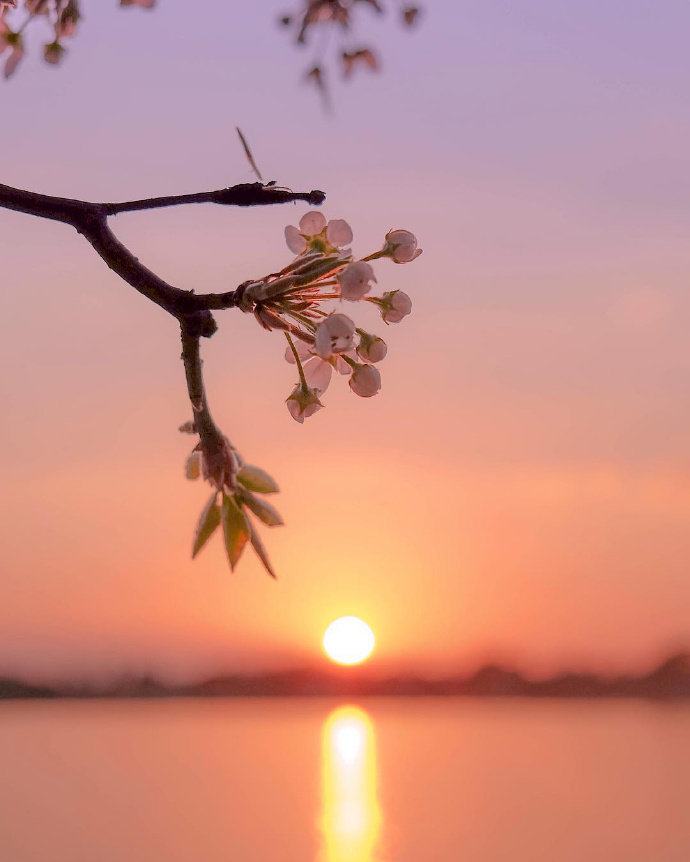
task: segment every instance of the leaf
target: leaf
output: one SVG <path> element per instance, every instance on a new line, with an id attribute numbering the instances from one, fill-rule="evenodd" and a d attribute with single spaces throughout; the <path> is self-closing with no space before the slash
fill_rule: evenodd
<path id="1" fill-rule="evenodd" d="M 211 497 L 202 511 L 195 533 L 194 538 L 192 554 L 192 558 L 195 557 L 219 525 L 221 512 L 217 502 L 217 493 L 214 493 Z"/>
<path id="2" fill-rule="evenodd" d="M 268 573 L 273 579 L 277 579 L 276 575 L 262 541 L 253 524 L 250 523 L 250 541 L 255 552 Z"/>
<path id="3" fill-rule="evenodd" d="M 238 481 L 248 490 L 264 494 L 275 493 L 279 491 L 279 487 L 273 478 L 266 472 L 257 466 L 251 465 L 244 465 L 240 470 L 237 476 Z"/>
<path id="4" fill-rule="evenodd" d="M 241 556 L 250 534 L 250 529 L 247 517 L 233 497 L 224 494 L 221 515 L 226 551 L 232 572 Z"/>
<path id="5" fill-rule="evenodd" d="M 241 502 L 245 505 L 267 526 L 278 526 L 284 523 L 280 514 L 271 504 L 246 490 L 241 492 Z"/>

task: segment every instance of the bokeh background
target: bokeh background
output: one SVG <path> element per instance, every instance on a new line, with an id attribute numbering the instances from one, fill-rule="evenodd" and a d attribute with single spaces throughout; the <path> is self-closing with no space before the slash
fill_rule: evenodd
<path id="1" fill-rule="evenodd" d="M 219 316 L 220 332 L 203 346 L 213 413 L 245 458 L 277 476 L 286 525 L 265 537 L 280 579 L 274 584 L 248 554 L 232 577 L 217 539 L 193 563 L 189 558 L 193 527 L 208 492 L 182 475 L 191 440 L 176 431 L 189 414 L 175 322 L 111 274 L 85 242 L 67 227 L 0 210 L 0 358 L 2 485 L 0 500 L 0 672 L 40 679 L 98 679 L 147 671 L 175 681 L 223 670 L 253 670 L 321 662 L 319 639 L 330 619 L 349 612 L 367 618 L 379 640 L 372 668 L 439 674 L 500 657 L 535 675 L 577 665 L 602 670 L 643 670 L 690 640 L 690 429 L 689 266 L 690 130 L 687 43 L 690 9 L 683 0 L 580 0 L 429 2 L 415 31 L 373 17 L 361 36 L 380 50 L 382 71 L 335 85 L 331 115 L 300 78 L 308 61 L 277 26 L 281 3 L 211 3 L 202 12 L 182 0 L 165 0 L 155 11 L 119 10 L 114 2 L 85 3 L 85 21 L 61 69 L 46 68 L 38 59 L 42 34 L 27 35 L 31 54 L 1 93 L 3 183 L 53 194 L 103 201 L 202 190 L 254 179 L 234 133 L 241 126 L 265 177 L 295 189 L 325 189 L 325 215 L 351 221 L 358 255 L 378 248 L 388 228 L 413 229 L 426 251 L 412 266 L 377 265 L 380 288 L 406 290 L 414 299 L 413 315 L 398 326 L 377 326 L 389 344 L 380 395 L 365 402 L 335 380 L 320 414 L 298 427 L 284 407 L 296 375 L 283 359 L 284 342 L 235 310 Z M 117 217 L 115 231 L 147 265 L 178 286 L 204 291 L 227 289 L 288 262 L 282 228 L 300 219 L 304 206 L 246 211 L 197 206 Z"/>

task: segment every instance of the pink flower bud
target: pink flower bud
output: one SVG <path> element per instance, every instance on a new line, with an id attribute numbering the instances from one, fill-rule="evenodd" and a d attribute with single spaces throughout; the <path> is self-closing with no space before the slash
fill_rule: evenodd
<path id="1" fill-rule="evenodd" d="M 298 384 L 288 398 L 286 404 L 291 416 L 298 422 L 302 424 L 305 418 L 309 417 L 324 406 L 319 400 L 317 392 L 308 387 L 303 388 L 301 384 Z"/>
<path id="2" fill-rule="evenodd" d="M 381 387 L 381 377 L 379 371 L 372 365 L 357 365 L 349 381 L 350 387 L 354 393 L 361 397 L 371 397 L 378 393 Z"/>
<path id="3" fill-rule="evenodd" d="M 401 290 L 388 292 L 383 294 L 380 301 L 380 307 L 383 320 L 387 323 L 396 323 L 400 321 L 411 312 L 412 306 L 412 302 L 409 296 Z"/>
<path id="4" fill-rule="evenodd" d="M 357 348 L 357 354 L 365 361 L 371 363 L 377 363 L 384 359 L 387 353 L 387 346 L 383 339 L 378 336 L 367 333 L 362 333 L 360 337 L 360 342 Z"/>
<path id="5" fill-rule="evenodd" d="M 371 281 L 376 282 L 376 280 L 373 269 L 370 264 L 362 261 L 359 261 L 348 264 L 339 276 L 340 290 L 341 298 L 350 301 L 357 301 L 363 298 L 371 289 Z"/>
<path id="6" fill-rule="evenodd" d="M 394 262 L 400 264 L 409 262 L 422 254 L 422 249 L 417 249 L 417 239 L 414 234 L 406 230 L 398 229 L 387 232 L 385 239 L 384 252 L 391 257 Z"/>
<path id="7" fill-rule="evenodd" d="M 58 65 L 66 51 L 66 49 L 56 40 L 44 46 L 44 60 L 51 65 Z"/>

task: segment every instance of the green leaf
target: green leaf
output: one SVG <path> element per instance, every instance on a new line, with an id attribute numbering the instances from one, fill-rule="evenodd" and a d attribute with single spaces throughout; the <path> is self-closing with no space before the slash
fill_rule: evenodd
<path id="1" fill-rule="evenodd" d="M 219 525 L 220 521 L 221 512 L 217 502 L 217 493 L 214 493 L 208 501 L 201 513 L 194 535 L 192 558 L 196 556 Z"/>
<path id="2" fill-rule="evenodd" d="M 260 468 L 253 465 L 244 465 L 240 470 L 237 476 L 238 481 L 247 489 L 250 491 L 266 494 L 275 493 L 279 491 L 278 485 L 270 475 Z"/>
<path id="3" fill-rule="evenodd" d="M 243 490 L 240 498 L 242 503 L 248 507 L 262 522 L 268 526 L 278 526 L 284 523 L 280 514 L 271 504 L 264 500 L 257 497 L 249 491 Z"/>
<path id="4" fill-rule="evenodd" d="M 250 540 L 253 548 L 269 575 L 274 579 L 277 579 L 269 558 L 264 546 L 253 524 L 250 523 Z"/>
<path id="5" fill-rule="evenodd" d="M 233 497 L 224 494 L 221 515 L 226 551 L 230 565 L 233 571 L 241 556 L 250 534 L 250 529 L 247 517 Z"/>

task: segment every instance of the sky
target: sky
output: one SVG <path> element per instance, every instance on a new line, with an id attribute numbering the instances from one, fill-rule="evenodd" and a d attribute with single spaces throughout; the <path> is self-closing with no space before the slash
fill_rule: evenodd
<path id="1" fill-rule="evenodd" d="M 380 74 L 335 83 L 330 115 L 301 79 L 311 54 L 297 49 L 275 22 L 290 4 L 212 2 L 196 15 L 184 0 L 162 0 L 152 12 L 91 0 L 62 67 L 49 69 L 39 59 L 40 21 L 28 33 L 30 55 L 12 80 L 1 84 L 3 183 L 56 195 L 104 201 L 197 191 L 254 180 L 234 133 L 240 125 L 265 176 L 294 189 L 324 189 L 324 215 L 350 221 L 358 257 L 377 249 L 391 227 L 414 230 L 425 253 L 409 267 L 378 262 L 379 288 L 409 292 L 414 313 L 397 326 L 376 325 L 389 345 L 379 396 L 360 400 L 339 380 L 324 397 L 328 407 L 299 427 L 283 403 L 296 381 L 281 339 L 233 309 L 218 316 L 220 331 L 202 347 L 212 412 L 244 457 L 277 477 L 285 526 L 263 533 L 280 579 L 273 583 L 248 553 L 232 576 L 217 538 L 191 562 L 191 533 L 209 490 L 183 478 L 190 441 L 176 430 L 189 417 L 176 322 L 111 274 L 84 240 L 65 226 L 0 209 L 0 359 L 2 486 L 0 504 L 0 673 L 92 679 L 148 671 L 170 679 L 321 663 L 320 637 L 332 618 L 351 613 L 368 620 L 378 639 L 370 669 L 439 675 L 490 660 L 509 661 L 536 675 L 570 667 L 637 671 L 690 642 L 690 299 L 688 295 L 690 200 L 689 5 L 683 0 L 637 0 L 429 1 L 414 31 L 367 15 L 351 44 L 374 44 L 383 62 Z M 283 226 L 298 223 L 304 205 L 245 210 L 196 206 L 117 216 L 111 226 L 140 259 L 172 284 L 202 292 L 224 290 L 288 263 Z"/>

